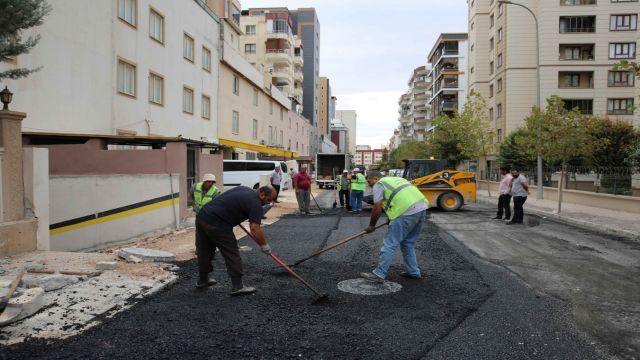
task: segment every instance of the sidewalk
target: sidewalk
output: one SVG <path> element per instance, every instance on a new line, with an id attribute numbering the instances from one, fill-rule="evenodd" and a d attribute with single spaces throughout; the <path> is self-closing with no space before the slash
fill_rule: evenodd
<path id="1" fill-rule="evenodd" d="M 636 241 L 640 241 L 640 217 L 634 213 L 609 210 L 596 207 L 586 206 L 568 203 L 562 203 L 562 213 L 557 215 L 557 202 L 553 200 L 537 199 L 533 193 L 528 198 L 524 206 L 525 217 L 527 213 L 551 219 L 560 222 L 598 232 L 628 238 Z M 477 195 L 477 202 L 485 204 L 497 205 L 498 200 L 497 193 L 492 192 L 492 197 L 489 197 L 486 190 L 478 190 Z"/>

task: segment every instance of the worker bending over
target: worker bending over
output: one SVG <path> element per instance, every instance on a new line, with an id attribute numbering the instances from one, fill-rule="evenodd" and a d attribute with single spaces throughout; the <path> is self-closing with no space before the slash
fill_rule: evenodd
<path id="1" fill-rule="evenodd" d="M 215 186 L 216 182 L 216 176 L 208 173 L 203 176 L 202 181 L 195 184 L 192 191 L 194 203 L 194 210 L 197 214 L 203 206 L 210 201 L 215 197 L 220 194 L 220 190 Z"/>
<path id="2" fill-rule="evenodd" d="M 367 176 L 367 183 L 373 187 L 373 197 L 374 205 L 370 219 L 369 227 L 364 230 L 368 233 L 373 232 L 383 210 L 389 219 L 389 229 L 384 240 L 377 267 L 371 272 L 361 273 L 362 277 L 367 280 L 381 283 L 385 279 L 396 250 L 399 246 L 403 254 L 405 271 L 400 273 L 401 276 L 419 280 L 422 276 L 417 261 L 415 251 L 415 245 L 420 235 L 429 202 L 416 187 L 404 178 L 396 177 L 383 177 L 379 171 L 370 171 Z"/>
<path id="3" fill-rule="evenodd" d="M 359 214 L 362 210 L 362 204 L 364 195 L 364 191 L 366 186 L 366 180 L 360 169 L 358 167 L 354 168 L 351 182 L 351 187 L 350 204 L 352 209 L 350 212 Z"/>
<path id="4" fill-rule="evenodd" d="M 257 289 L 244 285 L 242 280 L 243 272 L 242 260 L 239 253 L 238 242 L 233 232 L 233 228 L 248 219 L 250 223 L 250 230 L 264 253 L 270 254 L 271 250 L 265 238 L 261 225 L 263 214 L 263 205 L 271 203 L 276 195 L 276 191 L 270 186 L 263 186 L 256 191 L 246 187 L 238 186 L 218 196 L 201 208 L 196 217 L 196 249 L 199 274 L 199 279 L 196 286 L 202 288 L 216 284 L 216 280 L 209 278 L 209 274 L 213 271 L 212 261 L 217 247 L 224 258 L 227 272 L 231 279 L 232 285 L 231 295 L 240 295 L 253 293 Z"/>

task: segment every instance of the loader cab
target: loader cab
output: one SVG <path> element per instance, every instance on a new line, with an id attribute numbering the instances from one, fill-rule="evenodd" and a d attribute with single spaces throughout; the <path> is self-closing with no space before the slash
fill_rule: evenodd
<path id="1" fill-rule="evenodd" d="M 419 178 L 442 171 L 448 168 L 447 160 L 416 159 L 407 159 L 402 161 L 406 164 L 405 165 L 402 177 L 410 181 Z"/>

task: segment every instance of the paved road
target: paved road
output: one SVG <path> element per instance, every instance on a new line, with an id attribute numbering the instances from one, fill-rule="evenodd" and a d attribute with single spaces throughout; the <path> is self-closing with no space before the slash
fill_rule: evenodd
<path id="1" fill-rule="evenodd" d="M 402 291 L 382 296 L 367 296 L 344 293 L 336 289 L 337 282 L 358 277 L 358 272 L 371 269 L 375 263 L 384 231 L 379 231 L 323 255 L 300 266 L 298 272 L 314 285 L 330 293 L 330 301 L 324 304 L 311 305 L 312 294 L 278 269 L 268 257 L 255 250 L 244 254 L 246 282 L 260 289 L 256 295 L 240 298 L 229 297 L 229 283 L 220 259 L 216 260 L 215 276 L 221 283 L 206 291 L 194 291 L 196 270 L 194 261 L 181 263 L 180 281 L 168 289 L 78 336 L 62 341 L 47 342 L 35 341 L 1 349 L 2 359 L 82 359 L 95 358 L 116 359 L 143 358 L 166 359 L 180 358 L 281 359 L 287 358 L 330 359 L 342 358 L 351 359 L 596 359 L 605 358 L 572 324 L 569 308 L 565 302 L 537 292 L 507 270 L 478 260 L 456 241 L 430 224 L 423 233 L 416 250 L 427 279 L 419 281 L 404 279 L 397 275 L 402 269 L 399 254 L 391 270 L 389 279 L 403 285 Z M 366 217 L 345 216 L 339 211 L 330 210 L 324 216 L 288 217 L 267 228 L 266 233 L 276 254 L 291 262 L 365 227 L 368 221 Z M 326 192 L 318 199 L 326 205 L 333 200 Z M 246 238 L 241 244 L 250 244 Z"/>

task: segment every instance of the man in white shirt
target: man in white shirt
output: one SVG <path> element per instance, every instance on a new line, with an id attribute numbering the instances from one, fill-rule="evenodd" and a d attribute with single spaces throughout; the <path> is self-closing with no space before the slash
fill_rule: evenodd
<path id="1" fill-rule="evenodd" d="M 499 188 L 499 192 L 498 211 L 495 219 L 501 220 L 504 212 L 504 220 L 508 222 L 511 218 L 511 208 L 510 204 L 511 200 L 511 192 L 510 183 L 513 178 L 509 171 L 507 167 L 501 167 L 500 171 L 502 178 Z"/>

